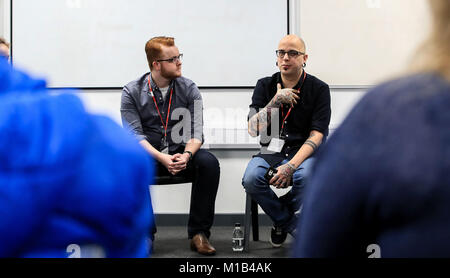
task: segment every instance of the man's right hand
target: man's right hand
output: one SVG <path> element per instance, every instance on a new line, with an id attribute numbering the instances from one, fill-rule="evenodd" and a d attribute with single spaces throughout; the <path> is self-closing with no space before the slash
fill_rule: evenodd
<path id="1" fill-rule="evenodd" d="M 275 96 L 273 98 L 270 103 L 272 107 L 280 107 L 282 103 L 288 105 L 292 107 L 298 102 L 295 100 L 299 99 L 298 92 L 297 90 L 291 88 L 287 88 L 283 89 L 282 90 L 280 82 L 277 85 L 277 92 Z"/>
<path id="2" fill-rule="evenodd" d="M 158 160 L 172 175 L 174 175 L 179 172 L 174 168 L 175 164 L 174 166 L 175 163 L 173 155 L 166 154 L 164 153 L 160 153 L 159 156 Z"/>

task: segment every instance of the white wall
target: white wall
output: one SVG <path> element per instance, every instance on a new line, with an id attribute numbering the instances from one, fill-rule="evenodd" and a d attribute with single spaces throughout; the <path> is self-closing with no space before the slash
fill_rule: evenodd
<path id="1" fill-rule="evenodd" d="M 4 33 L 4 20 L 5 16 L 4 15 L 4 5 L 3 0 L 0 0 L 0 36 L 2 37 L 4 36 L 3 31 Z"/>
<path id="2" fill-rule="evenodd" d="M 0 36 L 4 37 L 7 41 L 10 41 L 10 4 L 9 0 L 0 0 Z"/>
<path id="3" fill-rule="evenodd" d="M 405 66 L 414 60 L 420 44 L 428 35 L 430 24 L 430 19 L 427 0 L 319 0 L 301 0 L 300 31 L 307 42 L 307 46 L 310 57 L 309 61 L 310 65 L 309 69 L 311 73 L 320 72 L 320 76 L 331 85 L 369 85 L 376 84 L 383 80 L 403 74 Z M 320 16 L 314 11 L 320 11 Z"/>

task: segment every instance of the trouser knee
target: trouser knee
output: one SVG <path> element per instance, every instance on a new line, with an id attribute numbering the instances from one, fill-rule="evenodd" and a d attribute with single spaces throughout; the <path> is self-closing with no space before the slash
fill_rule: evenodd
<path id="1" fill-rule="evenodd" d="M 194 160 L 195 166 L 203 171 L 211 172 L 220 171 L 220 165 L 218 159 L 211 153 L 207 151 L 203 150 L 199 150 L 195 155 Z"/>
<path id="2" fill-rule="evenodd" d="M 255 172 L 250 172 L 252 173 L 246 173 L 243 178 L 242 180 L 242 184 L 246 192 L 250 194 L 259 192 L 260 191 L 268 187 L 268 185 L 265 180 L 264 177 L 259 175 Z"/>

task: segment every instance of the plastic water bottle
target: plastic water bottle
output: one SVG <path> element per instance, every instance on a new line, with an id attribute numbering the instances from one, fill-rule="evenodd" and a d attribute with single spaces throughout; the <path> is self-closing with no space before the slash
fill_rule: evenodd
<path id="1" fill-rule="evenodd" d="M 236 223 L 233 231 L 232 240 L 232 247 L 233 251 L 238 252 L 242 252 L 244 248 L 244 235 L 242 230 L 241 229 L 240 223 Z"/>

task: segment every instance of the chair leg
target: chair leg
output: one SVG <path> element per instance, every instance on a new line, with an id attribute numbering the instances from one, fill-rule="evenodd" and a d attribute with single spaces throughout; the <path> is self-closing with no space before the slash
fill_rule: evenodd
<path id="1" fill-rule="evenodd" d="M 251 200 L 251 212 L 252 224 L 253 240 L 255 241 L 259 241 L 259 232 L 258 213 L 258 204 L 252 198 Z"/>
<path id="2" fill-rule="evenodd" d="M 251 214 L 251 210 L 252 200 L 249 194 L 247 192 L 246 195 L 246 205 L 244 219 L 244 251 L 247 252 L 249 251 L 249 240 L 250 230 Z"/>

